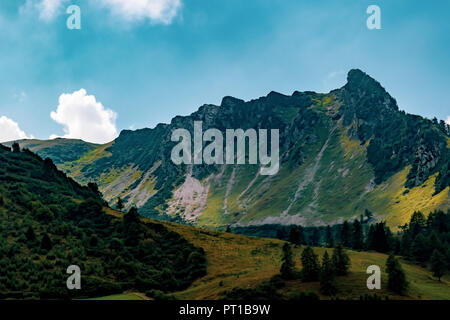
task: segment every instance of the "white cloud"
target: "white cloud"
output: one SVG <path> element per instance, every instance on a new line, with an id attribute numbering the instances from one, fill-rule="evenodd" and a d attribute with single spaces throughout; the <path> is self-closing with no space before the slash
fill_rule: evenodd
<path id="1" fill-rule="evenodd" d="M 63 125 L 65 134 L 62 138 L 68 138 L 81 139 L 89 142 L 100 143 L 105 143 L 114 140 L 118 135 L 115 122 L 117 117 L 116 113 L 109 109 L 105 109 L 101 102 L 97 102 L 95 96 L 87 94 L 86 89 L 81 89 L 70 94 L 62 94 L 59 98 L 59 104 L 56 111 L 52 111 L 50 115 L 52 119 L 58 123 Z M 50 140 L 59 136 L 51 135 Z"/>
<path id="2" fill-rule="evenodd" d="M 3 117 L 0 117 L 0 143 L 2 142 L 6 142 L 16 140 L 27 139 L 31 139 L 34 137 L 32 136 L 27 136 L 25 132 L 21 130 L 17 122 L 16 122 L 9 118 L 5 116 L 1 116 Z"/>
<path id="3" fill-rule="evenodd" d="M 22 13 L 38 10 L 40 19 L 48 22 L 52 20 L 60 13 L 64 3 L 69 0 L 27 0 L 25 4 L 18 9 Z"/>
<path id="4" fill-rule="evenodd" d="M 101 3 L 111 9 L 113 13 L 121 16 L 127 20 L 141 20 L 148 19 L 153 23 L 170 24 L 176 16 L 182 5 L 180 0 L 100 0 Z"/>
<path id="5" fill-rule="evenodd" d="M 446 123 L 450 125 L 450 116 L 448 116 L 446 120 Z"/>

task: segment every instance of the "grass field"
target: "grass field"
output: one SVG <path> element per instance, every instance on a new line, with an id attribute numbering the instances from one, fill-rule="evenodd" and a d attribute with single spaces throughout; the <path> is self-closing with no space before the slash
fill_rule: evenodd
<path id="1" fill-rule="evenodd" d="M 195 245 L 204 248 L 208 260 L 207 275 L 197 280 L 187 289 L 173 294 L 175 298 L 186 300 L 218 299 L 223 298 L 225 292 L 237 287 L 244 288 L 253 288 L 280 272 L 283 240 L 268 239 L 244 236 L 181 225 L 168 222 L 158 222 L 154 220 L 145 219 L 154 222 L 161 223 L 171 230 L 176 232 Z M 391 299 L 428 299 L 435 300 L 450 299 L 450 276 L 446 276 L 439 281 L 427 270 L 402 260 L 402 264 L 410 285 L 408 296 L 400 296 L 393 294 L 387 290 L 387 275 L 385 271 L 385 263 L 388 255 L 374 252 L 360 252 L 347 250 L 351 261 L 350 275 L 337 278 L 340 291 L 338 295 L 341 298 L 359 299 L 360 295 L 376 293 L 383 297 L 387 296 Z M 319 282 L 303 283 L 298 280 L 286 281 L 286 286 L 279 291 L 286 297 L 293 292 L 306 291 L 312 291 L 319 292 Z M 366 282 L 368 275 L 365 270 L 371 265 L 378 265 L 382 271 L 382 289 L 372 291 L 367 289 Z M 300 256 L 304 247 L 294 248 L 294 258 L 297 270 L 301 268 Z M 321 258 L 326 249 L 330 255 L 333 250 L 324 248 L 314 248 L 315 253 Z M 101 298 L 107 300 L 119 300 L 122 295 Z M 109 214 L 120 215 L 117 211 L 107 210 Z M 322 296 L 322 300 L 330 297 Z"/>
<path id="2" fill-rule="evenodd" d="M 278 240 L 257 238 L 198 229 L 169 223 L 164 224 L 171 229 L 177 232 L 197 246 L 204 248 L 209 264 L 206 276 L 194 282 L 188 289 L 174 294 L 177 299 L 217 299 L 222 297 L 224 291 L 230 290 L 234 287 L 249 288 L 255 287 L 262 282 L 277 274 L 281 265 L 281 249 L 283 242 Z M 340 291 L 338 297 L 359 299 L 360 295 L 375 293 L 382 296 L 388 296 L 393 299 L 450 299 L 450 276 L 445 276 L 440 282 L 427 270 L 418 266 L 402 261 L 410 286 L 407 297 L 398 296 L 387 291 L 387 275 L 385 271 L 385 263 L 388 255 L 374 252 L 359 252 L 348 250 L 351 261 L 350 275 L 338 278 Z M 366 284 L 367 277 L 366 270 L 369 265 L 378 265 L 382 271 L 382 290 L 368 291 Z M 280 292 L 288 296 L 291 292 L 312 290 L 318 293 L 319 283 L 305 283 L 296 280 L 287 282 L 286 287 Z M 296 267 L 301 268 L 300 256 L 303 248 L 294 248 Z M 315 248 L 314 251 L 321 257 L 326 249 L 331 254 L 333 250 L 324 248 Z M 326 299 L 323 295 L 321 298 Z"/>

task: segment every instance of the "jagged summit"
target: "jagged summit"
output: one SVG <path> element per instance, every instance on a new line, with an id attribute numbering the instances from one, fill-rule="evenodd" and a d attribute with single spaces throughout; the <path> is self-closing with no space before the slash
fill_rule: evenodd
<path id="1" fill-rule="evenodd" d="M 174 117 L 169 124 L 157 126 L 153 129 L 125 131 L 110 145 L 81 156 L 79 161 L 61 163 L 61 167 L 80 183 L 97 182 L 106 200 L 113 205 L 120 196 L 127 207 L 137 206 L 141 214 L 160 219 L 180 218 L 203 226 L 246 225 L 278 223 L 282 224 L 323 225 L 358 216 L 367 209 L 380 219 L 386 218 L 389 224 L 396 226 L 404 222 L 414 210 L 428 211 L 448 207 L 449 163 L 448 133 L 430 120 L 400 112 L 394 99 L 377 81 L 361 70 L 354 69 L 349 71 L 346 85 L 327 94 L 308 91 L 296 91 L 290 96 L 275 92 L 247 101 L 229 96 L 224 97 L 220 105 L 205 104 L 190 115 Z M 209 165 L 177 166 L 171 160 L 171 150 L 176 143 L 171 140 L 172 129 L 185 128 L 193 134 L 193 121 L 202 121 L 203 129 L 280 129 L 280 169 L 277 175 L 269 177 L 259 175 L 259 165 Z M 62 151 L 53 150 L 53 158 Z"/>
<path id="2" fill-rule="evenodd" d="M 226 96 L 222 99 L 221 106 L 224 107 L 232 107 L 240 104 L 245 103 L 245 101 L 241 99 L 236 98 L 231 96 Z"/>
<path id="3" fill-rule="evenodd" d="M 347 79 L 347 83 L 342 89 L 348 93 L 349 93 L 352 99 L 361 100 L 365 101 L 370 100 L 376 104 L 397 110 L 398 108 L 396 101 L 385 89 L 379 82 L 364 72 L 359 69 L 353 69 L 348 72 Z"/>

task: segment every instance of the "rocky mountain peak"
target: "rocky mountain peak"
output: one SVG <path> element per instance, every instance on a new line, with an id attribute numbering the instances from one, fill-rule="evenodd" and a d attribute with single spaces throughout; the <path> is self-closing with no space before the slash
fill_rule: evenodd
<path id="1" fill-rule="evenodd" d="M 224 107 L 233 107 L 233 106 L 245 103 L 245 101 L 234 97 L 229 96 L 225 96 L 222 100 L 221 106 Z"/>

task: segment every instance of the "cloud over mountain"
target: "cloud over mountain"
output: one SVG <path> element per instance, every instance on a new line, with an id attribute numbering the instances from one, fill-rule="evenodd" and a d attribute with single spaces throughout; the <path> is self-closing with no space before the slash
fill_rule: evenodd
<path id="1" fill-rule="evenodd" d="M 64 130 L 65 134 L 62 138 L 70 138 L 81 139 L 89 142 L 98 143 L 105 143 L 111 141 L 117 137 L 118 133 L 115 122 L 118 115 L 113 110 L 105 108 L 102 103 L 97 101 L 94 95 L 87 95 L 86 89 L 81 89 L 70 94 L 62 94 L 59 99 L 59 104 L 56 111 L 52 111 L 50 115 L 53 120 L 64 126 Z M 58 137 L 57 135 L 51 135 L 51 139 Z"/>
<path id="2" fill-rule="evenodd" d="M 0 119 L 0 142 L 4 142 L 23 139 L 29 139 L 34 137 L 32 135 L 28 136 L 24 131 L 20 129 L 18 123 L 9 118 L 5 116 L 1 116 Z"/>

